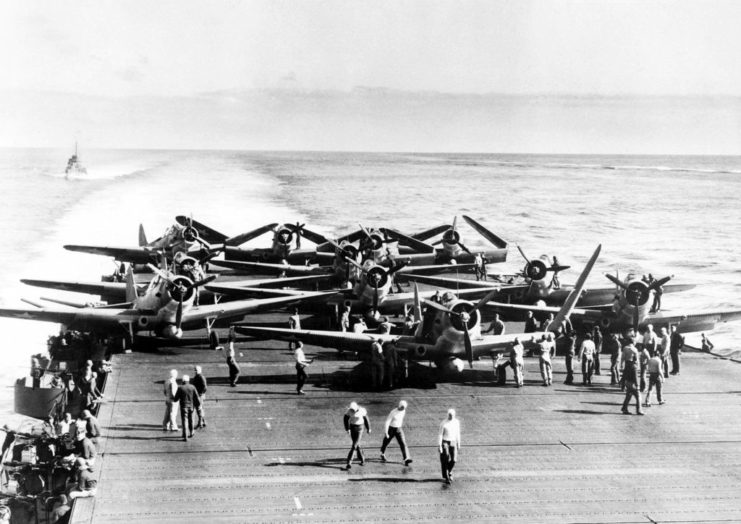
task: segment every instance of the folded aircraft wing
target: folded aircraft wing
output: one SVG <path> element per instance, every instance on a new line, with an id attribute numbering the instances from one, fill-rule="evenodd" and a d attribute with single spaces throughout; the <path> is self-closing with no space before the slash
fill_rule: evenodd
<path id="1" fill-rule="evenodd" d="M 271 223 L 260 227 L 254 230 L 246 232 L 231 238 L 227 239 L 226 244 L 233 247 L 241 245 L 270 231 L 278 225 L 277 223 Z"/>
<path id="2" fill-rule="evenodd" d="M 119 261 L 141 264 L 145 264 L 151 262 L 156 262 L 158 258 L 157 253 L 140 247 L 118 247 L 96 246 L 74 245 L 64 245 L 64 248 L 71 251 L 94 254 L 112 257 Z"/>

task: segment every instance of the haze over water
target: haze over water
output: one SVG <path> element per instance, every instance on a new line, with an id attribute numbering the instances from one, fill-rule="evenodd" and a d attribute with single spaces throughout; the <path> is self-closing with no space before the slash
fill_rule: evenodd
<path id="1" fill-rule="evenodd" d="M 500 266 L 502 272 L 519 271 L 524 263 L 514 244 L 519 244 L 529 257 L 553 253 L 573 268 L 561 275 L 562 282 L 572 282 L 597 244 L 603 243 L 602 254 L 588 282 L 588 288 L 609 286 L 603 272 L 675 275 L 674 282 L 699 284 L 695 291 L 664 295 L 664 310 L 696 310 L 741 307 L 741 250 L 736 239 L 741 217 L 737 195 L 741 193 L 741 157 L 359 153 L 112 150 L 81 150 L 81 157 L 91 176 L 84 180 L 65 180 L 63 170 L 70 151 L 46 149 L 0 149 L 0 175 L 5 199 L 0 211 L 0 247 L 4 268 L 0 278 L 2 307 L 25 307 L 20 297 L 61 296 L 82 301 L 85 297 L 22 286 L 19 278 L 69 279 L 95 281 L 115 268 L 108 258 L 65 251 L 63 243 L 120 246 L 136 246 L 140 221 L 152 240 L 161 234 L 179 214 L 187 214 L 231 236 L 270 222 L 305 222 L 309 228 L 334 238 L 357 228 L 358 222 L 366 226 L 389 226 L 412 233 L 453 220 L 455 215 L 468 214 L 511 243 L 508 261 Z M 55 324 L 0 320 L 0 421 L 12 411 L 12 385 L 15 379 L 28 373 L 29 355 L 46 350 L 45 339 L 58 331 Z M 725 324 L 710 335 L 718 353 L 738 357 L 741 324 Z M 486 247 L 484 240 L 459 219 L 462 241 L 472 250 Z M 270 239 L 266 236 L 247 245 L 266 246 Z M 687 336 L 689 344 L 699 345 L 699 334 Z"/>

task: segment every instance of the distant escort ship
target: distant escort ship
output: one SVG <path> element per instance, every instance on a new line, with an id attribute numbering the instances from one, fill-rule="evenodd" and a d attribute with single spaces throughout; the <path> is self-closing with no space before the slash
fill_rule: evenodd
<path id="1" fill-rule="evenodd" d="M 77 141 L 75 144 L 75 152 L 68 160 L 67 165 L 65 169 L 65 178 L 68 179 L 71 177 L 82 175 L 86 175 L 87 171 L 85 167 L 81 164 L 77 149 Z"/>

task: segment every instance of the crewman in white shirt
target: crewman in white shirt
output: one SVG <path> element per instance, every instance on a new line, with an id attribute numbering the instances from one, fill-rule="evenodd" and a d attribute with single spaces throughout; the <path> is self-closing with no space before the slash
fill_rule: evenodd
<path id="1" fill-rule="evenodd" d="M 396 408 L 392 409 L 386 419 L 384 427 L 384 437 L 380 452 L 380 456 L 382 463 L 387 461 L 385 454 L 386 449 L 393 438 L 396 438 L 401 450 L 405 467 L 413 462 L 409 455 L 408 449 L 402 427 L 407 410 L 407 401 L 401 400 Z"/>
<path id="2" fill-rule="evenodd" d="M 460 425 L 454 409 L 449 409 L 446 418 L 440 425 L 438 442 L 443 480 L 449 485 L 453 480 L 452 471 L 455 465 L 460 449 Z"/>

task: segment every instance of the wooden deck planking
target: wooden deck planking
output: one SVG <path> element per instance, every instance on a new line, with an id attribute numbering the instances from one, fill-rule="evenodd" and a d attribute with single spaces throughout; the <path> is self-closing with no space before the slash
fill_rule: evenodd
<path id="1" fill-rule="evenodd" d="M 243 379 L 237 389 L 227 386 L 223 351 L 174 349 L 155 354 L 117 355 L 100 418 L 106 435 L 100 470 L 100 485 L 91 522 L 285 522 L 308 521 L 320 522 L 445 521 L 453 519 L 510 522 L 659 522 L 741 521 L 741 406 L 739 402 L 741 366 L 702 354 L 685 354 L 683 373 L 666 381 L 666 405 L 646 408 L 646 417 L 620 415 L 621 392 L 610 386 L 608 376 L 595 377 L 595 387 L 563 386 L 562 359 L 557 360 L 553 388 L 541 387 L 535 359 L 526 360 L 526 388 L 492 387 L 491 361 L 483 360 L 451 382 L 390 392 L 349 391 L 341 386 L 358 362 L 337 360 L 332 351 L 307 347 L 308 353 L 317 352 L 305 398 L 295 395 L 293 359 L 283 343 L 253 342 L 238 344 Z M 161 431 L 163 411 L 162 381 L 171 367 L 190 374 L 195 363 L 201 364 L 210 383 L 206 407 L 209 426 L 188 443 L 180 442 L 180 434 Z M 462 421 L 463 447 L 453 486 L 442 485 L 436 450 L 437 427 L 448 407 L 455 407 Z M 356 400 L 368 409 L 374 433 L 363 437 L 367 465 L 342 471 L 350 442 L 342 427 L 342 416 L 349 401 Z M 383 418 L 401 397 L 410 402 L 405 431 L 415 463 L 405 469 L 395 441 L 387 452 L 389 464 L 378 461 Z"/>

